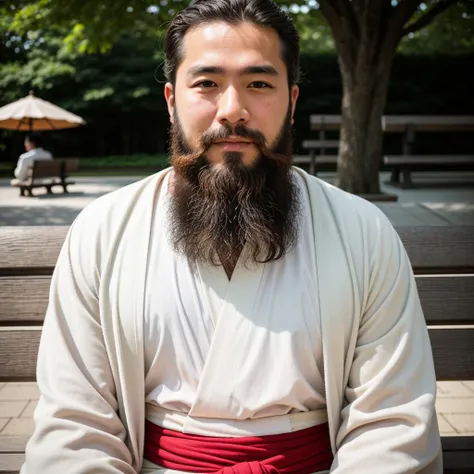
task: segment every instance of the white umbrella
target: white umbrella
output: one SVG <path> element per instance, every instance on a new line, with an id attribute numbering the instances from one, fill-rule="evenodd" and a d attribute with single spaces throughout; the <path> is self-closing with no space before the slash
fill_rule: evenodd
<path id="1" fill-rule="evenodd" d="M 32 91 L 28 96 L 6 105 L 0 108 L 0 128 L 13 130 L 36 131 L 63 129 L 77 127 L 86 123 L 82 118 L 51 103 L 34 96 Z"/>

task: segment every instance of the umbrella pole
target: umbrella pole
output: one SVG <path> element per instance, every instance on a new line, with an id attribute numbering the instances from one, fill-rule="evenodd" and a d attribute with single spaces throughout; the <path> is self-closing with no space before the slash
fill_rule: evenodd
<path id="1" fill-rule="evenodd" d="M 22 118 L 19 122 L 17 127 L 16 130 L 20 130 L 23 123 L 24 118 Z"/>
<path id="2" fill-rule="evenodd" d="M 33 119 L 31 118 L 29 118 L 29 131 L 32 132 L 33 128 Z"/>

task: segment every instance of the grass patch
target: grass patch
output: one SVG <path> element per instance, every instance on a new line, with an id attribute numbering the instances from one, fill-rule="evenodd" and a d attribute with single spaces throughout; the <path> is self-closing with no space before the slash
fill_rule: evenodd
<path id="1" fill-rule="evenodd" d="M 124 155 L 104 156 L 79 158 L 79 171 L 72 174 L 75 176 L 106 176 L 147 175 L 151 174 L 153 170 L 158 171 L 170 166 L 168 155 L 164 154 L 148 155 L 150 154 L 136 154 L 134 155 Z M 0 177 L 5 178 L 12 178 L 15 163 L 9 162 L 0 162 Z M 142 171 L 138 168 L 147 168 Z"/>
<path id="2" fill-rule="evenodd" d="M 100 157 L 94 157 L 80 158 L 80 163 L 79 168 L 85 168 L 89 169 L 94 168 L 98 169 L 117 168 L 124 168 L 128 167 L 132 168 L 143 167 L 149 167 L 164 168 L 170 165 L 168 155 L 163 154 L 155 155 L 140 155 L 123 155 Z"/>

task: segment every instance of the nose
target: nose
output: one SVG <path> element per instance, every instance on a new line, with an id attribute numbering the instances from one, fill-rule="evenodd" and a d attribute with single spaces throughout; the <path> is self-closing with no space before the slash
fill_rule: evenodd
<path id="1" fill-rule="evenodd" d="M 242 97 L 236 89 L 232 87 L 228 87 L 226 91 L 221 96 L 218 104 L 217 119 L 221 125 L 225 125 L 243 123 L 247 123 L 249 119 L 249 114 Z"/>

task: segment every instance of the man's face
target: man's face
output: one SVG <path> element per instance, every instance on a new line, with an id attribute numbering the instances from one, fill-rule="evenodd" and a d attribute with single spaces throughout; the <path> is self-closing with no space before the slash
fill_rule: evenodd
<path id="1" fill-rule="evenodd" d="M 273 30 L 246 23 L 231 26 L 221 21 L 190 29 L 184 38 L 182 46 L 183 60 L 177 70 L 175 87 L 168 83 L 164 89 L 172 123 L 179 116 L 179 126 L 188 147 L 192 150 L 201 148 L 203 135 L 221 133 L 225 138 L 214 140 L 206 152 L 206 159 L 213 165 L 223 165 L 229 153 L 240 158 L 242 165 L 251 166 L 260 155 L 259 150 L 250 137 L 229 136 L 229 130 L 234 130 L 239 125 L 258 132 L 265 138 L 265 145 L 270 149 L 274 148 L 286 119 L 292 119 L 298 94 L 297 85 L 289 91 L 286 66 L 281 57 L 281 44 L 277 33 Z"/>
<path id="2" fill-rule="evenodd" d="M 27 139 L 25 139 L 24 144 L 24 146 L 27 152 L 30 151 L 35 148 L 34 144 Z"/>

